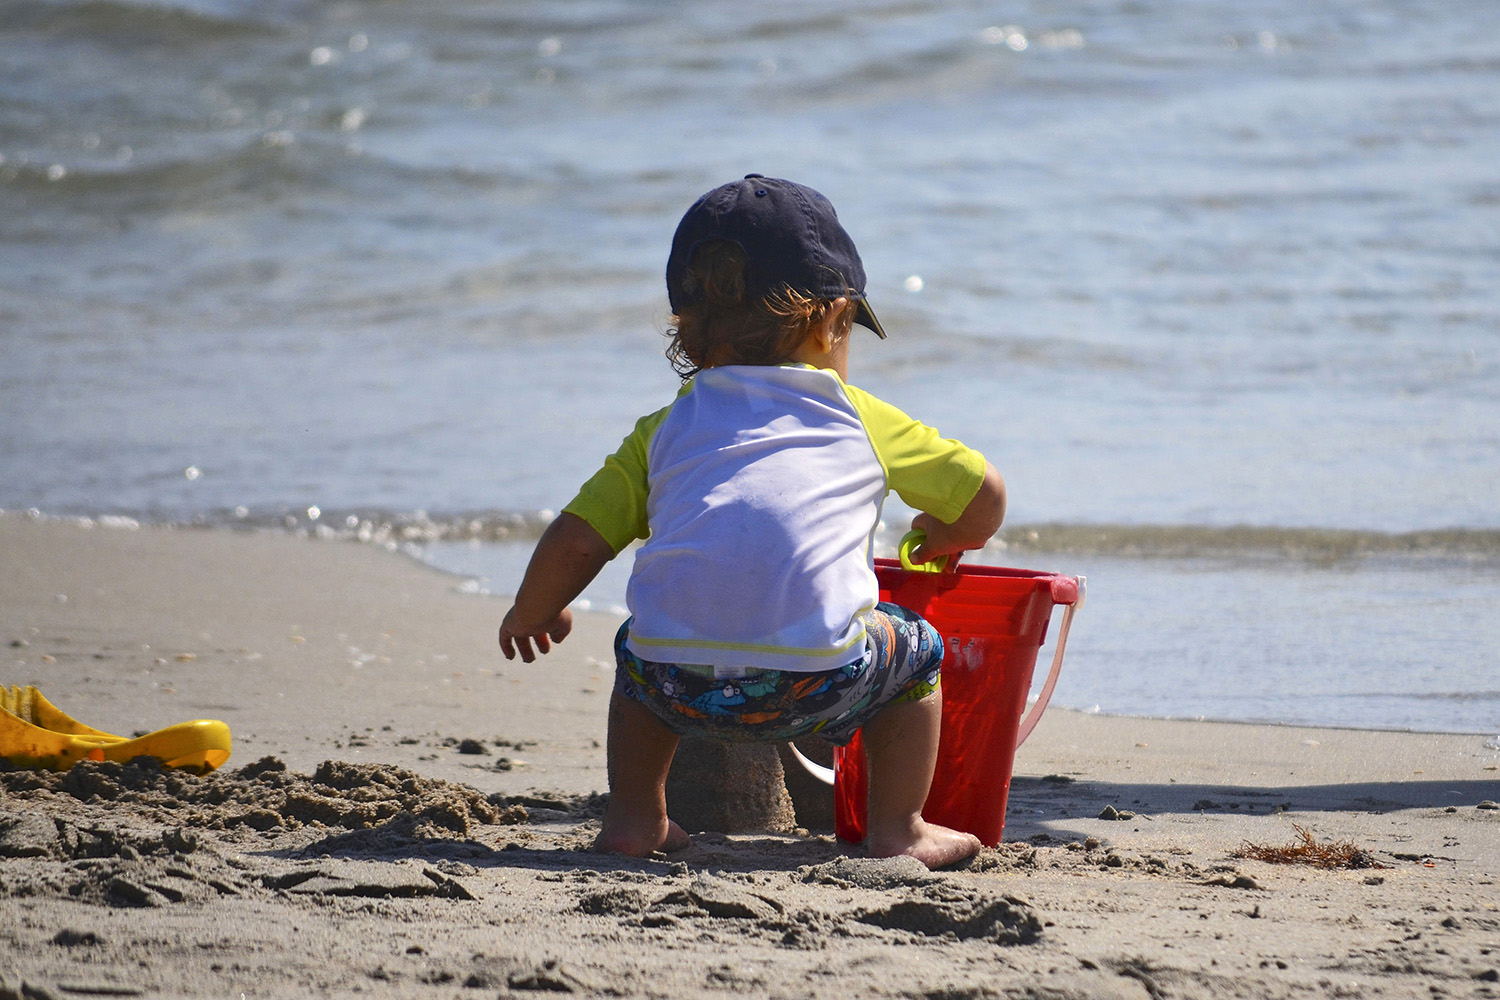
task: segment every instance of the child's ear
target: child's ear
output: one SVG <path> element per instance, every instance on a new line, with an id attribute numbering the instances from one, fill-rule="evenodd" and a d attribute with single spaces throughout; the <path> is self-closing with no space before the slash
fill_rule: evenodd
<path id="1" fill-rule="evenodd" d="M 841 319 L 845 311 L 851 307 L 847 297 L 840 297 L 830 301 L 829 306 L 819 321 L 815 323 L 811 331 L 812 338 L 823 352 L 831 352 L 838 342 L 843 325 Z"/>

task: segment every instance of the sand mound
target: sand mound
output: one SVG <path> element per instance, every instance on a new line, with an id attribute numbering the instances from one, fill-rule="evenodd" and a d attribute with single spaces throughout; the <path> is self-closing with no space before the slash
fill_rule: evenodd
<path id="1" fill-rule="evenodd" d="M 291 771 L 270 756 L 238 769 L 200 777 L 164 769 L 153 759 L 143 757 L 127 764 L 83 762 L 64 773 L 19 770 L 0 773 L 0 859 L 27 859 L 28 864 L 0 866 L 0 896 L 62 896 L 112 905 L 147 906 L 266 892 L 385 897 L 441 896 L 468 899 L 468 891 L 437 867 L 410 858 L 404 863 L 373 865 L 368 858 L 396 854 L 418 842 L 434 845 L 430 858 L 488 853 L 490 849 L 465 838 L 482 825 L 526 823 L 525 807 L 492 803 L 475 789 L 388 766 L 326 761 L 311 776 Z M 225 849 L 248 839 L 261 849 L 252 855 Z M 325 830 L 329 835 L 309 840 L 307 834 Z"/>
<path id="2" fill-rule="evenodd" d="M 413 830 L 428 826 L 452 835 L 467 836 L 476 825 L 524 822 L 525 809 L 499 809 L 474 788 L 429 778 L 393 766 L 324 761 L 312 776 L 289 771 L 279 759 L 267 757 L 234 771 L 221 771 L 200 777 L 163 768 L 153 758 L 138 758 L 128 764 L 83 762 L 66 772 L 11 771 L 0 775 L 0 787 L 6 795 L 29 801 L 47 800 L 65 812 L 64 797 L 89 805 L 119 804 L 138 816 L 202 830 L 225 830 L 243 826 L 258 830 L 297 829 L 308 825 L 363 830 L 405 814 L 415 818 Z"/>

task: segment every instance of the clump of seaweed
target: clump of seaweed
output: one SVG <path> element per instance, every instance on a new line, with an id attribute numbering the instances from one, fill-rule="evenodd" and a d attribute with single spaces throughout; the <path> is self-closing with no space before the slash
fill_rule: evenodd
<path id="1" fill-rule="evenodd" d="M 1388 867 L 1377 862 L 1371 853 L 1348 841 L 1318 842 L 1310 831 L 1293 823 L 1296 838 L 1292 844 L 1281 846 L 1244 842 L 1234 856 L 1276 864 L 1301 864 L 1326 869 L 1363 869 Z"/>

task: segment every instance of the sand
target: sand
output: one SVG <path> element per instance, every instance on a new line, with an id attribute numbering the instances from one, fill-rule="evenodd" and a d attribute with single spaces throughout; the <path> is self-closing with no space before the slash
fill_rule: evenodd
<path id="1" fill-rule="evenodd" d="M 1500 756 L 1482 737 L 1112 718 L 1051 709 L 1018 756 L 1004 843 L 961 870 L 931 874 L 914 862 L 867 860 L 825 831 L 698 835 L 687 852 L 637 861 L 588 853 L 605 789 L 602 745 L 615 618 L 583 614 L 573 637 L 535 666 L 504 662 L 494 644 L 503 601 L 461 592 L 453 578 L 373 547 L 268 534 L 96 527 L 0 515 L 0 684 L 32 684 L 84 722 L 127 735 L 198 717 L 223 719 L 234 730 L 235 752 L 223 769 L 202 778 L 136 764 L 83 764 L 66 774 L 0 773 L 0 997 L 257 996 L 476 997 L 563 993 L 625 997 L 1143 997 L 1500 996 Z M 1356 868 L 1274 863 L 1244 857 L 1246 845 L 1295 846 L 1302 830 L 1320 844 L 1347 844 Z"/>

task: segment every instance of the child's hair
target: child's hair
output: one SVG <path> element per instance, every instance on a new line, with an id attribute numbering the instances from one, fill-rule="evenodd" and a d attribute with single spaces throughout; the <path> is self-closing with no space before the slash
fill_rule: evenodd
<path id="1" fill-rule="evenodd" d="M 727 365 L 773 365 L 788 361 L 806 339 L 810 327 L 824 318 L 832 301 L 811 296 L 783 286 L 754 301 L 746 295 L 746 254 L 736 243 L 716 239 L 700 246 L 694 254 L 678 291 L 686 302 L 673 317 L 666 354 L 675 371 L 686 381 L 703 369 Z M 835 333 L 838 337 L 847 336 L 856 310 L 846 307 Z"/>

